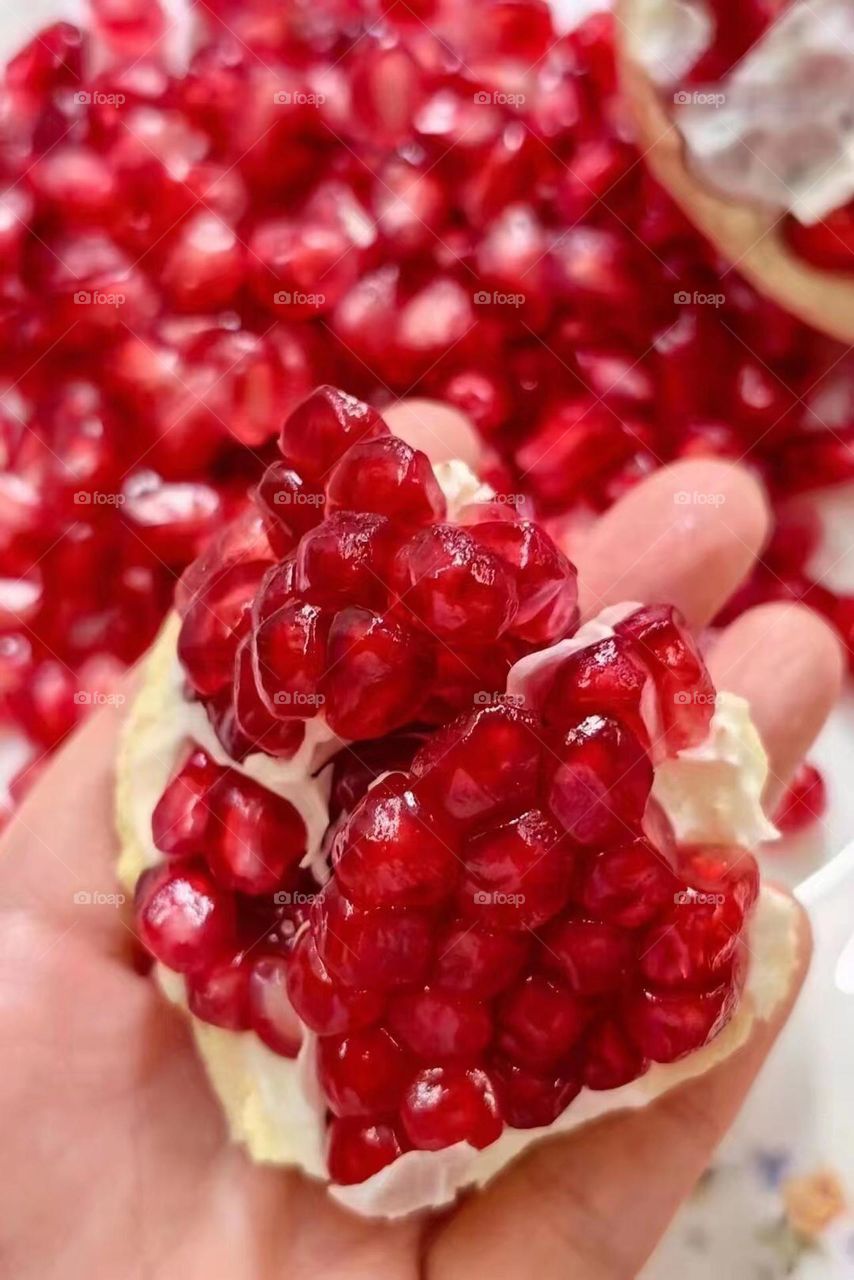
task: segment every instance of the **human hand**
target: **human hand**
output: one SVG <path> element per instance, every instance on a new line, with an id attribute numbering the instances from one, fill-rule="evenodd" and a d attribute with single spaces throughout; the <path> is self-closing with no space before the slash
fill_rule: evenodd
<path id="1" fill-rule="evenodd" d="M 131 965 L 134 938 L 128 915 L 108 904 L 75 904 L 75 893 L 115 894 L 112 774 L 122 710 L 111 706 L 88 722 L 52 761 L 3 838 L 0 852 L 0 1045 L 5 1050 L 0 1102 L 5 1155 L 0 1181 L 6 1263 L 16 1280 L 89 1280 L 103 1276 L 151 1280 L 251 1280 L 321 1274 L 332 1280 L 429 1275 L 432 1280 L 527 1275 L 594 1280 L 634 1276 L 731 1122 L 786 1016 L 807 962 L 806 928 L 789 1003 L 770 1024 L 757 1025 L 748 1043 L 723 1065 L 638 1112 L 619 1114 L 531 1149 L 484 1190 L 438 1218 L 380 1224 L 357 1219 L 334 1205 L 322 1188 L 287 1170 L 254 1166 L 229 1140 L 182 1018 Z M 717 462 L 685 462 L 658 472 L 597 522 L 577 554 L 583 611 L 590 616 L 606 604 L 628 599 L 673 601 L 695 627 L 705 625 L 748 570 L 767 533 L 762 495 L 746 472 Z M 748 696 L 771 763 L 771 791 L 778 792 L 820 727 L 838 692 L 842 665 L 836 641 L 820 619 L 796 605 L 766 605 L 739 619 L 719 637 L 708 659 L 716 684 Z M 389 423 L 435 455 L 459 452 L 458 423 L 420 404 L 390 411 Z"/>

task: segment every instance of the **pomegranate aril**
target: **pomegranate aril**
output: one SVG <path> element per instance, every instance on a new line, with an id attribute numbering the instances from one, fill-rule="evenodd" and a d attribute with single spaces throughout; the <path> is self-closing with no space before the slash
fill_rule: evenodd
<path id="1" fill-rule="evenodd" d="M 399 1043 L 420 1059 L 434 1064 L 450 1059 L 476 1060 L 491 1040 L 492 1026 L 487 1006 L 470 996 L 426 988 L 419 992 L 408 992 L 392 997 L 387 1015 L 389 1029 Z"/>
<path id="2" fill-rule="evenodd" d="M 283 954 L 258 954 L 254 959 L 250 957 L 251 968 L 248 983 L 248 999 L 249 1021 L 252 1029 L 265 1044 L 276 1053 L 287 1058 L 295 1058 L 299 1051 L 304 1034 L 302 1025 L 291 1003 L 287 989 L 288 960 Z"/>
<path id="3" fill-rule="evenodd" d="M 183 861 L 154 868 L 144 873 L 137 884 L 135 900 L 136 920 L 140 938 L 149 951 L 168 968 L 184 973 L 203 971 L 224 958 L 233 950 L 235 941 L 235 916 L 233 899 L 218 887 L 206 869 L 201 864 Z"/>
<path id="4" fill-rule="evenodd" d="M 219 722 L 211 716 L 215 729 L 224 748 L 232 759 L 241 762 L 249 753 L 261 751 L 268 755 L 289 760 L 299 751 L 305 737 L 305 726 L 301 720 L 284 720 L 273 717 L 261 699 L 255 679 L 251 636 L 247 635 L 240 641 L 235 658 L 234 683 L 233 690 L 226 691 L 227 707 Z M 207 711 L 211 715 L 211 704 Z"/>
<path id="5" fill-rule="evenodd" d="M 466 994 L 480 1000 L 488 1000 L 510 983 L 521 971 L 530 953 L 530 939 L 526 936 L 505 931 L 497 932 L 483 929 L 464 920 L 447 924 L 436 937 L 436 956 L 430 980 L 433 987 L 456 993 Z"/>
<path id="6" fill-rule="evenodd" d="M 201 695 L 211 695 L 230 684 L 233 677 L 234 657 L 242 628 L 248 624 L 250 606 L 265 566 L 252 561 L 245 563 L 239 562 L 212 576 L 186 607 L 178 640 L 178 656 L 194 689 Z"/>
<path id="7" fill-rule="evenodd" d="M 34 666 L 26 683 L 7 694 L 8 707 L 17 723 L 31 741 L 45 748 L 54 748 L 70 733 L 79 718 L 85 697 L 81 698 L 76 677 L 66 665 L 51 658 L 45 658 Z"/>
<path id="8" fill-rule="evenodd" d="M 253 634 L 253 653 L 255 677 L 260 698 L 270 714 L 281 719 L 292 717 L 312 718 L 317 715 L 324 703 L 320 685 L 326 669 L 326 638 L 330 619 L 318 606 L 293 597 L 289 602 L 266 618 Z"/>
<path id="9" fill-rule="evenodd" d="M 160 276 L 162 287 L 176 309 L 186 311 L 214 310 L 228 305 L 243 282 L 245 270 L 245 251 L 232 227 L 213 213 L 203 211 L 181 226 L 165 259 Z"/>
<path id="10" fill-rule="evenodd" d="M 528 811 L 506 823 L 476 835 L 461 851 L 465 866 L 455 899 L 460 914 L 486 928 L 519 931 L 537 928 L 560 911 L 569 897 L 576 853 L 556 826 L 538 809 Z"/>
<path id="11" fill-rule="evenodd" d="M 359 442 L 351 446 L 330 472 L 326 486 L 326 494 L 330 510 L 343 510 L 373 512 L 405 524 L 418 525 L 444 519 L 446 514 L 446 503 L 427 456 L 393 435 Z"/>
<path id="12" fill-rule="evenodd" d="M 301 536 L 322 520 L 326 498 L 321 487 L 304 480 L 297 472 L 282 462 L 275 462 L 267 468 L 258 485 L 256 500 L 263 514 L 272 546 L 278 556 L 285 556 Z"/>
<path id="13" fill-rule="evenodd" d="M 333 882 L 318 898 L 312 911 L 312 928 L 319 956 L 333 978 L 348 986 L 384 991 L 425 981 L 432 957 L 434 944 L 434 922 L 430 912 L 421 909 L 385 908 L 361 909 L 339 893 Z"/>
<path id="14" fill-rule="evenodd" d="M 360 255 L 356 247 L 338 227 L 313 220 L 294 220 L 278 217 L 257 224 L 248 237 L 247 265 L 251 290 L 259 303 L 274 313 L 278 310 L 288 319 L 316 315 L 332 308 L 359 277 Z"/>
<path id="15" fill-rule="evenodd" d="M 811 764 L 804 762 L 797 769 L 785 792 L 775 813 L 773 821 L 782 833 L 788 835 L 804 829 L 823 817 L 827 804 L 826 787 L 821 773 Z"/>
<path id="16" fill-rule="evenodd" d="M 650 736 L 643 718 L 643 695 L 650 677 L 648 669 L 637 657 L 629 639 L 612 635 L 567 657 L 558 667 L 551 683 L 542 695 L 542 713 L 546 723 L 558 727 L 572 719 L 594 711 L 613 713 L 645 744 Z"/>
<path id="17" fill-rule="evenodd" d="M 679 881 L 664 856 L 645 839 L 638 839 L 594 855 L 582 876 L 578 891 L 578 899 L 586 914 L 617 927 L 635 929 L 648 924 L 659 916 L 674 900 L 674 895 L 679 889 Z"/>
<path id="18" fill-rule="evenodd" d="M 635 957 L 635 945 L 630 934 L 603 923 L 584 919 L 568 918 L 550 924 L 541 934 L 540 962 L 546 968 L 557 973 L 577 994 L 587 997 L 597 997 L 614 993 L 625 985 Z"/>
<path id="19" fill-rule="evenodd" d="M 342 749 L 334 757 L 332 784 L 330 796 L 330 821 L 350 814 L 367 792 L 370 785 L 383 773 L 408 770 L 413 756 L 424 737 L 423 731 L 414 731 L 391 735 Z"/>
<path id="20" fill-rule="evenodd" d="M 503 1054 L 515 1061 L 536 1071 L 550 1070 L 566 1058 L 579 1041 L 591 1018 L 592 1008 L 559 980 L 535 972 L 507 989 L 499 1000 L 496 1016 L 496 1045 Z"/>
<path id="21" fill-rule="evenodd" d="M 714 710 L 715 692 L 704 662 L 685 627 L 680 614 L 673 607 L 651 605 L 638 611 L 616 625 L 617 634 L 630 638 L 637 653 L 650 671 L 657 690 L 667 749 L 669 754 L 697 744 L 706 736 Z"/>
<path id="22" fill-rule="evenodd" d="M 188 1009 L 197 1017 L 208 1023 L 234 1031 L 248 1030 L 250 1025 L 248 992 L 249 986 L 249 967 L 242 954 L 231 959 L 225 960 L 201 972 L 188 975 L 187 990 Z"/>
<path id="23" fill-rule="evenodd" d="M 713 895 L 687 888 L 678 892 L 674 905 L 641 939 L 639 945 L 639 965 L 645 984 L 654 989 L 708 989 L 717 985 L 728 976 L 744 919 L 741 909 L 732 898 L 724 894 Z"/>
<path id="24" fill-rule="evenodd" d="M 385 1006 L 384 998 L 377 992 L 356 989 L 340 985 L 333 980 L 320 959 L 311 930 L 304 931 L 297 940 L 289 964 L 287 978 L 287 993 L 297 1014 L 310 1029 L 322 1036 L 345 1035 L 362 1029 L 379 1021 Z"/>
<path id="25" fill-rule="evenodd" d="M 340 1185 L 349 1185 L 362 1182 L 394 1161 L 406 1148 L 395 1128 L 386 1121 L 373 1122 L 356 1117 L 336 1117 L 331 1120 L 328 1133 L 327 1164 L 331 1180 Z"/>
<path id="26" fill-rule="evenodd" d="M 513 635 L 540 647 L 545 647 L 573 633 L 578 623 L 577 587 L 574 567 L 540 528 L 530 520 L 516 521 L 483 521 L 473 526 L 472 531 L 476 540 L 500 558 L 512 570 L 518 597 L 518 605 L 511 629 Z"/>
<path id="27" fill-rule="evenodd" d="M 682 845 L 677 852 L 677 865 L 680 878 L 687 882 L 693 890 L 708 895 L 723 895 L 727 900 L 731 899 L 745 917 L 751 909 L 759 896 L 759 868 L 755 857 L 739 846 L 715 845 Z"/>
<path id="28" fill-rule="evenodd" d="M 604 1090 L 618 1088 L 641 1076 L 646 1071 L 648 1064 L 638 1048 L 628 1039 L 617 1018 L 606 1018 L 595 1025 L 585 1038 L 582 1056 L 581 1077 L 583 1084 L 589 1089 Z"/>
<path id="29" fill-rule="evenodd" d="M 174 857 L 205 856 L 211 823 L 210 800 L 210 789 L 224 771 L 200 749 L 195 749 L 172 779 L 158 800 L 152 815 L 152 834 L 155 846 L 163 853 Z"/>
<path id="30" fill-rule="evenodd" d="M 383 607 L 387 601 L 391 562 L 395 544 L 394 532 L 387 518 L 376 514 L 347 511 L 338 511 L 329 516 L 324 522 L 304 534 L 297 549 L 295 567 L 295 584 L 297 591 L 311 599 L 340 606 L 347 603 L 358 604 L 368 607 Z"/>
<path id="31" fill-rule="evenodd" d="M 292 411 L 282 428 L 279 444 L 286 461 L 306 479 L 315 482 L 325 482 L 333 466 L 354 443 L 388 435 L 388 429 L 378 413 L 360 400 L 334 388 L 326 386 L 317 390 Z"/>
<path id="32" fill-rule="evenodd" d="M 362 908 L 429 906 L 440 902 L 452 893 L 460 865 L 453 828 L 449 824 L 440 822 L 424 806 L 405 775 L 393 774 L 369 790 L 336 838 L 333 853 L 335 879 L 352 901 Z"/>
<path id="33" fill-rule="evenodd" d="M 814 224 L 805 225 L 789 214 L 783 221 L 783 231 L 788 244 L 797 255 L 814 266 L 825 270 L 847 272 L 854 271 L 854 203 L 849 203 L 831 211 L 827 216 Z"/>
<path id="34" fill-rule="evenodd" d="M 409 1140 L 416 1149 L 438 1150 L 464 1141 L 478 1149 L 486 1148 L 500 1136 L 503 1124 L 489 1076 L 481 1068 L 450 1065 L 426 1067 L 411 1079 L 400 1108 L 400 1119 Z"/>
<path id="35" fill-rule="evenodd" d="M 320 1082 L 331 1109 L 337 1116 L 363 1116 L 388 1115 L 396 1110 L 408 1080 L 412 1076 L 413 1065 L 408 1055 L 383 1027 L 371 1027 L 343 1036 L 327 1036 L 320 1039 L 318 1046 L 318 1066 Z"/>
<path id="36" fill-rule="evenodd" d="M 516 588 L 511 575 L 501 560 L 480 546 L 470 532 L 458 526 L 437 524 L 416 535 L 399 553 L 402 580 L 399 587 L 402 606 L 414 613 L 430 633 L 445 641 L 463 640 L 469 644 L 490 644 L 511 626 L 517 610 Z"/>
<path id="37" fill-rule="evenodd" d="M 580 1082 L 574 1074 L 540 1074 L 507 1059 L 495 1058 L 488 1067 L 502 1116 L 509 1127 L 522 1129 L 550 1126 L 566 1109 L 580 1091 Z"/>
<path id="38" fill-rule="evenodd" d="M 652 782 L 652 765 L 638 738 L 614 717 L 590 714 L 555 742 L 544 758 L 544 796 L 550 812 L 574 840 L 585 845 L 608 844 L 623 840 L 639 830 Z"/>
<path id="39" fill-rule="evenodd" d="M 737 995 L 732 985 L 728 984 L 710 992 L 656 993 L 640 990 L 628 997 L 623 1008 L 624 1024 L 631 1040 L 645 1059 L 661 1063 L 672 1062 L 701 1047 L 720 1031 L 732 1015 Z"/>
<path id="40" fill-rule="evenodd" d="M 348 608 L 337 613 L 329 631 L 327 655 L 328 670 L 323 683 L 327 720 L 331 729 L 343 739 L 357 740 L 381 737 L 418 717 L 434 669 L 434 653 L 424 636 L 389 618 L 360 608 Z"/>
<path id="41" fill-rule="evenodd" d="M 300 814 L 289 801 L 234 770 L 223 771 L 211 789 L 208 802 L 211 817 L 207 860 L 218 883 L 226 888 L 248 894 L 264 894 L 279 888 L 287 872 L 296 867 L 306 850 L 306 830 Z"/>

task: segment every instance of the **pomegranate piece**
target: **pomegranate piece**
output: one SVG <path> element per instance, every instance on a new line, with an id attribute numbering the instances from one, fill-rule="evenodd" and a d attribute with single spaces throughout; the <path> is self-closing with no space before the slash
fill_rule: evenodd
<path id="1" fill-rule="evenodd" d="M 372 512 L 406 524 L 418 525 L 444 519 L 446 514 L 446 503 L 427 456 L 393 435 L 364 441 L 352 445 L 331 471 L 325 488 L 330 510 L 343 510 Z"/>
<path id="2" fill-rule="evenodd" d="M 433 919 L 428 911 L 421 909 L 381 908 L 360 909 L 339 892 L 333 883 L 320 894 L 312 910 L 312 927 L 319 956 L 334 979 L 348 986 L 384 991 L 416 983 L 426 978 L 433 951 Z"/>
<path id="3" fill-rule="evenodd" d="M 310 1029 L 323 1036 L 347 1035 L 378 1022 L 386 1005 L 383 998 L 378 992 L 360 990 L 340 985 L 333 980 L 320 959 L 311 931 L 305 931 L 298 939 L 293 951 L 287 972 L 287 990 L 290 1001 L 300 1018 Z"/>
<path id="4" fill-rule="evenodd" d="M 632 1042 L 644 1058 L 663 1063 L 672 1062 L 695 1050 L 712 1039 L 728 1020 L 733 1010 L 736 992 L 730 984 L 709 992 L 657 993 L 642 990 L 632 993 L 627 1000 L 624 1009 L 625 1027 Z"/>
<path id="5" fill-rule="evenodd" d="M 248 998 L 249 1020 L 251 1028 L 268 1047 L 281 1056 L 295 1059 L 302 1043 L 303 1029 L 289 998 L 287 988 L 288 960 L 281 954 L 259 954 L 252 960 L 248 983 Z"/>
<path id="6" fill-rule="evenodd" d="M 551 923 L 541 936 L 541 964 L 556 973 L 579 995 L 589 997 L 608 995 L 616 992 L 625 986 L 634 967 L 635 945 L 630 934 L 602 922 L 573 918 L 567 918 Z"/>
<path id="7" fill-rule="evenodd" d="M 587 1088 L 598 1090 L 619 1088 L 644 1074 L 648 1066 L 646 1059 L 628 1037 L 616 1018 L 605 1018 L 593 1027 L 585 1039 L 581 1072 L 582 1081 Z"/>
<path id="8" fill-rule="evenodd" d="M 295 471 L 282 462 L 275 462 L 266 469 L 256 490 L 256 502 L 263 513 L 270 542 L 277 555 L 285 557 L 303 534 L 316 525 L 323 517 L 326 498 L 322 488 L 305 480 Z"/>
<path id="9" fill-rule="evenodd" d="M 650 671 L 657 689 L 667 749 L 670 753 L 698 744 L 706 736 L 714 710 L 715 692 L 706 667 L 677 610 L 671 607 L 652 605 L 639 610 L 617 625 L 616 634 L 630 638 L 637 652 Z"/>
<path id="10" fill-rule="evenodd" d="M 334 388 L 326 386 L 317 390 L 292 411 L 282 428 L 279 444 L 283 456 L 303 477 L 314 482 L 324 482 L 333 466 L 354 443 L 387 435 L 388 429 L 378 413 L 360 400 Z"/>
<path id="11" fill-rule="evenodd" d="M 143 944 L 155 958 L 171 969 L 184 973 L 206 970 L 229 955 L 235 945 L 235 912 L 232 897 L 218 888 L 202 864 L 183 861 L 150 869 L 138 881 L 135 897 L 135 908 L 138 933 Z"/>
<path id="12" fill-rule="evenodd" d="M 416 719 L 430 685 L 434 667 L 434 652 L 422 635 L 391 619 L 364 609 L 348 608 L 337 613 L 329 631 L 327 656 L 328 668 L 323 684 L 328 725 L 343 739 L 358 740 L 381 737 Z"/>
<path id="13" fill-rule="evenodd" d="M 458 526 L 437 524 L 416 535 L 399 553 L 404 581 L 399 589 L 403 606 L 412 611 L 429 631 L 444 642 L 465 638 L 466 643 L 487 644 L 494 641 L 511 626 L 518 608 L 514 580 L 501 560 L 479 545 L 470 532 Z"/>
<path id="14" fill-rule="evenodd" d="M 594 855 L 579 885 L 579 900 L 587 914 L 617 927 L 635 929 L 651 923 L 674 901 L 674 895 L 680 890 L 680 884 L 665 856 L 645 839 L 640 838 Z"/>
<path id="15" fill-rule="evenodd" d="M 178 656 L 194 689 L 201 695 L 213 695 L 230 683 L 233 677 L 234 659 L 242 628 L 248 625 L 251 602 L 266 566 L 255 562 L 242 563 L 238 562 L 219 574 L 214 574 L 186 607 L 178 640 Z"/>
<path id="16" fill-rule="evenodd" d="M 211 824 L 210 791 L 224 771 L 210 759 L 203 750 L 196 748 L 170 782 L 158 801 L 152 815 L 152 834 L 155 846 L 165 854 L 176 857 L 200 857 L 206 853 Z"/>
<path id="17" fill-rule="evenodd" d="M 535 809 L 475 836 L 463 848 L 464 870 L 456 895 L 456 904 L 461 914 L 488 929 L 528 930 L 539 927 L 563 908 L 570 892 L 574 852 L 560 831 L 543 813 Z"/>
<path id="18" fill-rule="evenodd" d="M 391 997 L 387 1017 L 389 1028 L 399 1043 L 419 1058 L 435 1064 L 450 1059 L 476 1060 L 492 1038 L 492 1026 L 487 1006 L 470 996 L 426 988 L 418 992 L 407 992 Z"/>
<path id="19" fill-rule="evenodd" d="M 580 1081 L 573 1074 L 540 1074 L 507 1059 L 497 1058 L 491 1062 L 489 1070 L 502 1116 L 510 1127 L 523 1129 L 549 1126 L 564 1112 L 580 1090 Z"/>
<path id="20" fill-rule="evenodd" d="M 325 700 L 320 690 L 320 683 L 326 669 L 326 638 L 330 619 L 319 607 L 293 597 L 289 602 L 266 618 L 252 635 L 254 671 L 259 695 L 270 715 L 283 719 L 295 716 L 310 718 L 317 715 Z"/>
<path id="21" fill-rule="evenodd" d="M 394 1161 L 406 1148 L 396 1129 L 388 1123 L 365 1121 L 357 1117 L 335 1117 L 329 1127 L 329 1138 L 327 1152 L 327 1163 L 330 1177 L 336 1184 L 345 1185 L 360 1183 Z"/>
<path id="22" fill-rule="evenodd" d="M 290 760 L 299 750 L 305 737 L 305 726 L 301 721 L 279 719 L 271 715 L 259 695 L 253 659 L 252 636 L 246 635 L 240 642 L 235 657 L 233 690 L 225 690 L 225 706 L 221 717 L 215 716 L 213 704 L 209 702 L 207 710 L 222 745 L 231 758 L 240 762 L 251 753 L 261 751 L 268 755 Z"/>
<path id="23" fill-rule="evenodd" d="M 225 888 L 248 894 L 265 894 L 279 888 L 286 874 L 297 865 L 306 851 L 306 830 L 300 815 L 289 801 L 234 770 L 224 770 L 209 791 L 208 803 L 211 819 L 208 838 L 207 859 L 217 883 Z"/>
<path id="24" fill-rule="evenodd" d="M 804 762 L 797 769 L 778 807 L 773 820 L 780 831 L 787 835 L 805 829 L 824 815 L 827 803 L 825 782 L 820 772 L 811 764 Z"/>
<path id="25" fill-rule="evenodd" d="M 564 1060 L 580 1039 L 591 1018 L 591 1007 L 557 979 L 533 973 L 505 991 L 499 1001 L 497 1012 L 496 1043 L 501 1052 L 514 1061 L 535 1071 L 549 1071 Z"/>
<path id="26" fill-rule="evenodd" d="M 644 936 L 640 944 L 640 969 L 646 984 L 654 989 L 686 988 L 707 989 L 718 985 L 728 974 L 738 943 L 743 921 L 743 912 L 735 900 L 727 894 L 710 894 L 701 890 L 686 889 L 677 894 L 675 904 Z"/>
<path id="27" fill-rule="evenodd" d="M 435 960 L 431 976 L 431 983 L 434 987 L 484 1000 L 496 995 L 518 975 L 529 955 L 530 943 L 527 937 L 519 933 L 489 931 L 470 924 L 468 920 L 451 921 L 437 936 Z"/>
<path id="28" fill-rule="evenodd" d="M 544 794 L 549 810 L 573 840 L 586 845 L 605 845 L 630 837 L 639 830 L 652 782 L 652 765 L 638 738 L 613 717 L 594 714 L 587 717 L 554 742 L 553 749 L 544 761 Z"/>
<path id="29" fill-rule="evenodd" d="M 400 1111 L 401 1121 L 407 1136 L 413 1147 L 424 1150 L 438 1150 L 462 1141 L 478 1149 L 488 1146 L 499 1137 L 503 1126 L 491 1081 L 486 1073 L 478 1068 L 448 1064 L 422 1069 L 411 1081 L 404 1096 Z"/>
<path id="30" fill-rule="evenodd" d="M 336 838 L 333 855 L 336 882 L 355 904 L 361 908 L 429 906 L 440 902 L 452 893 L 460 863 L 456 850 L 455 834 L 449 824 L 439 822 L 423 805 L 404 774 L 393 774 L 369 790 Z"/>
<path id="31" fill-rule="evenodd" d="M 543 716 L 547 724 L 559 725 L 574 715 L 583 716 L 586 712 L 605 707 L 612 712 L 647 746 L 649 735 L 642 713 L 642 699 L 650 676 L 647 667 L 637 656 L 630 640 L 622 636 L 612 636 L 580 650 L 566 658 L 559 666 L 550 685 L 541 698 Z"/>
<path id="32" fill-rule="evenodd" d="M 498 556 L 513 572 L 518 598 L 518 606 L 511 630 L 513 635 L 538 646 L 546 647 L 573 633 L 578 622 L 576 570 L 545 533 L 531 520 L 518 521 L 487 521 L 473 525 L 472 532 L 477 541 Z"/>
<path id="33" fill-rule="evenodd" d="M 231 959 L 224 960 L 201 972 L 188 975 L 187 990 L 188 1007 L 195 1016 L 208 1023 L 234 1031 L 242 1031 L 250 1029 L 249 1000 L 249 967 L 241 954 Z"/>
<path id="34" fill-rule="evenodd" d="M 332 1036 L 323 1037 L 319 1043 L 319 1078 L 330 1107 L 336 1115 L 365 1117 L 392 1113 L 397 1107 L 412 1071 L 412 1061 L 384 1028 L 372 1027 L 342 1037 Z"/>
<path id="35" fill-rule="evenodd" d="M 303 536 L 297 548 L 295 566 L 295 588 L 312 599 L 334 604 L 354 603 L 369 607 L 382 607 L 387 601 L 389 572 L 394 540 L 392 527 L 386 518 L 375 514 L 350 511 L 337 511 Z"/>

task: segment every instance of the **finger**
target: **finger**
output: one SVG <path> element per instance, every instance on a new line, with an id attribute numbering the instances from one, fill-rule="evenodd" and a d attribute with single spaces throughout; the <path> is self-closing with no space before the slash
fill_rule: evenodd
<path id="1" fill-rule="evenodd" d="M 767 537 L 770 513 L 761 486 L 745 468 L 713 460 L 689 460 L 667 466 L 636 486 L 598 521 L 576 554 L 582 616 L 594 615 L 606 605 L 629 600 L 676 603 L 692 626 L 706 625 L 749 572 Z"/>
<path id="2" fill-rule="evenodd" d="M 739 617 L 722 632 L 706 656 L 715 687 L 740 694 L 749 700 L 754 721 L 769 757 L 769 776 L 765 798 L 766 806 L 772 813 L 789 778 L 814 741 L 840 693 L 844 672 L 842 648 L 837 635 L 815 612 L 799 604 L 770 603 L 756 607 Z"/>
<path id="3" fill-rule="evenodd" d="M 429 1280 L 466 1280 L 473 1275 L 489 1275 L 494 1280 L 511 1280 L 523 1273 L 547 1280 L 624 1280 L 637 1274 L 682 1200 L 687 1196 L 734 1118 L 789 1013 L 805 974 L 809 950 L 809 930 L 801 912 L 796 964 L 788 999 L 769 1023 L 756 1023 L 748 1042 L 724 1063 L 637 1111 L 617 1113 L 568 1136 L 531 1149 L 499 1177 L 485 1192 L 473 1198 L 435 1235 L 427 1272 Z"/>
<path id="4" fill-rule="evenodd" d="M 433 463 L 459 458 L 475 471 L 479 470 L 483 461 L 484 447 L 470 420 L 459 410 L 445 403 L 425 398 L 410 398 L 397 402 L 383 411 L 383 416 L 390 430 L 414 447 L 425 452 Z"/>

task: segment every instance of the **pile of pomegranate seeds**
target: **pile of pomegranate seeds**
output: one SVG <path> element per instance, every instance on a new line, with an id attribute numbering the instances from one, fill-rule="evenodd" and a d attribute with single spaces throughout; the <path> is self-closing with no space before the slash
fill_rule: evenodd
<path id="1" fill-rule="evenodd" d="M 748 457 L 778 504 L 793 490 L 851 479 L 854 467 L 848 418 L 823 431 L 825 400 L 852 385 L 843 349 L 792 320 L 725 267 L 643 169 L 615 87 L 612 17 L 598 13 L 570 34 L 557 36 L 542 0 L 480 0 L 476 3 L 299 5 L 273 0 L 221 0 L 196 7 L 198 41 L 186 72 L 171 70 L 162 7 L 97 0 L 88 32 L 64 22 L 44 28 L 8 65 L 0 90 L 0 463 L 0 690 L 4 715 L 41 750 L 50 749 L 154 637 L 182 568 L 247 500 L 288 411 L 322 381 L 344 385 L 378 407 L 413 390 L 463 407 L 505 463 L 513 492 L 528 492 L 548 517 L 602 510 L 661 463 L 682 456 Z M 801 565 L 775 567 L 771 590 L 803 596 Z M 307 497 L 315 482 L 297 466 Z"/>
<path id="2" fill-rule="evenodd" d="M 755 859 L 738 848 L 677 847 L 667 821 L 650 797 L 654 760 L 705 738 L 715 695 L 702 660 L 672 607 L 650 605 L 624 618 L 610 638 L 569 654 L 560 646 L 546 654 L 525 695 L 493 698 L 430 733 L 409 727 L 378 742 L 346 748 L 334 764 L 332 808 L 339 816 L 329 852 L 330 876 L 322 890 L 299 867 L 306 832 L 289 803 L 193 750 L 155 807 L 152 833 L 166 861 L 142 877 L 136 894 L 140 934 L 156 958 L 187 976 L 190 1006 L 199 1017 L 225 1027 L 252 1029 L 278 1054 L 295 1057 L 306 1027 L 318 1037 L 317 1070 L 328 1110 L 328 1165 L 333 1181 L 359 1183 L 411 1148 L 434 1151 L 464 1140 L 480 1149 L 497 1140 L 503 1128 L 549 1126 L 582 1089 L 617 1089 L 644 1073 L 651 1062 L 670 1063 L 713 1039 L 737 1005 L 745 970 L 744 926 L 759 890 Z M 389 441 L 374 430 L 372 444 Z"/>
<path id="3" fill-rule="evenodd" d="M 409 723 L 442 723 L 475 700 L 502 693 L 511 664 L 526 652 L 553 644 L 574 632 L 578 617 L 575 569 L 544 532 L 507 505 L 484 503 L 464 507 L 469 524 L 448 523 L 445 498 L 427 457 L 390 433 L 381 416 L 366 404 L 332 387 L 315 391 L 287 417 L 278 442 L 284 459 L 267 467 L 256 495 L 270 547 L 254 520 L 245 521 L 248 538 L 233 530 L 228 548 L 214 548 L 188 571 L 177 600 L 182 619 L 177 648 L 192 695 L 202 699 L 223 747 L 238 761 L 254 750 L 288 758 L 302 746 L 306 723 L 321 714 L 333 735 L 349 740 L 379 739 Z"/>

